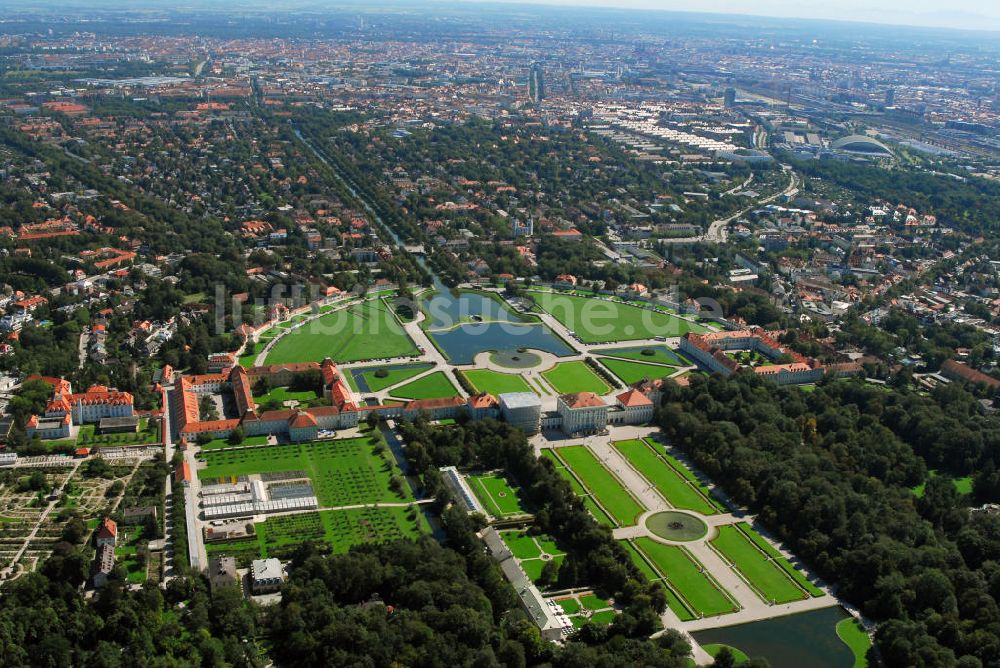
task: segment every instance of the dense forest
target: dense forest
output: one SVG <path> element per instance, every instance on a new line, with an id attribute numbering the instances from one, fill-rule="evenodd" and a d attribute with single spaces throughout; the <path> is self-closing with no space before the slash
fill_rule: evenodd
<path id="1" fill-rule="evenodd" d="M 89 559 L 85 548 L 59 542 L 54 553 L 39 570 L 7 585 L 0 600 L 0 667 L 31 666 L 54 668 L 69 666 L 135 667 L 158 666 L 214 666 L 255 667 L 267 664 L 253 640 L 257 627 L 257 613 L 236 588 L 220 590 L 209 595 L 205 581 L 199 576 L 174 578 L 164 591 L 152 583 L 135 592 L 126 591 L 122 574 L 112 579 L 99 598 L 87 603 L 80 588 L 88 576 Z"/>
<path id="2" fill-rule="evenodd" d="M 407 456 L 414 470 L 422 474 L 429 492 L 440 498 L 448 498 L 448 491 L 441 483 L 437 467 L 450 465 L 483 469 L 505 468 L 519 482 L 526 501 L 534 510 L 535 522 L 539 529 L 555 537 L 568 554 L 559 571 L 557 584 L 561 587 L 593 586 L 615 597 L 626 609 L 612 627 L 612 632 L 633 636 L 650 634 L 659 626 L 659 614 L 666 605 L 665 594 L 660 588 L 646 585 L 623 550 L 612 537 L 610 530 L 597 524 L 568 484 L 555 470 L 550 461 L 537 458 L 521 431 L 500 422 L 485 420 L 445 429 L 432 427 L 423 421 L 401 425 L 401 431 L 407 443 Z"/>
<path id="3" fill-rule="evenodd" d="M 843 381 L 822 384 L 812 393 L 778 387 L 748 374 L 728 378 L 695 379 L 688 388 L 670 386 L 657 418 L 669 438 L 740 503 L 748 506 L 771 530 L 842 594 L 880 624 L 875 638 L 883 659 L 891 666 L 983 666 L 1000 664 L 1000 516 L 968 512 L 974 500 L 960 496 L 949 475 L 976 471 L 974 501 L 997 501 L 1000 428 L 996 418 L 984 416 L 973 397 L 954 385 L 936 390 L 931 396 Z M 917 497 L 911 488 L 926 481 L 924 495 Z M 928 465 L 941 469 L 939 475 L 928 476 Z"/>
<path id="4" fill-rule="evenodd" d="M 428 537 L 415 542 L 402 541 L 388 545 L 355 547 L 349 554 L 323 557 L 306 546 L 292 563 L 292 574 L 279 607 L 267 616 L 274 660 L 280 665 L 313 666 L 365 665 L 370 666 L 506 666 L 512 668 L 529 665 L 576 666 L 650 666 L 667 668 L 685 666 L 690 647 L 677 632 L 667 632 L 654 641 L 617 633 L 606 634 L 598 625 L 585 625 L 576 641 L 560 646 L 542 640 L 535 624 L 517 607 L 515 593 L 473 535 L 465 513 L 456 509 L 445 512 L 449 525 L 447 547 Z"/>
<path id="5" fill-rule="evenodd" d="M 123 589 L 124 579 L 119 573 L 94 602 L 86 603 L 79 588 L 87 576 L 86 549 L 62 542 L 40 571 L 14 582 L 0 601 L 0 666 L 257 666 L 265 665 L 264 645 L 277 665 L 456 666 L 645 666 L 676 668 L 686 666 L 691 647 L 678 632 L 667 630 L 651 641 L 648 636 L 657 629 L 664 600 L 661 589 L 641 581 L 606 529 L 598 526 L 549 463 L 536 459 L 523 433 L 495 420 L 441 429 L 421 420 L 405 427 L 411 464 L 436 496 L 434 510 L 440 513 L 443 543 L 429 536 L 419 540 L 356 546 L 348 554 L 329 554 L 328 547 L 306 543 L 294 554 L 280 605 L 261 610 L 243 601 L 237 590 L 223 587 L 209 594 L 204 579 L 191 573 L 172 580 L 164 593 L 153 584 L 133 593 Z M 435 461 L 494 466 L 508 464 L 518 475 L 544 529 L 558 537 L 569 553 L 560 574 L 566 584 L 589 583 L 617 599 L 625 610 L 609 628 L 588 622 L 571 641 L 558 645 L 543 641 L 535 624 L 519 609 L 516 594 L 475 535 L 481 524 L 449 502 L 448 491 L 441 486 Z M 746 666 L 767 666 L 757 659 Z"/>

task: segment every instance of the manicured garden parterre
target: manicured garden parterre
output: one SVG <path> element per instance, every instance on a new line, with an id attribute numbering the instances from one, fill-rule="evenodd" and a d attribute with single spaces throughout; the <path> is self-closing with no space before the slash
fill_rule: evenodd
<path id="1" fill-rule="evenodd" d="M 542 451 L 542 457 L 552 461 L 559 475 L 567 481 L 576 495 L 581 498 L 584 505 L 590 513 L 598 522 L 612 527 L 616 526 L 615 521 L 598 505 L 593 496 L 581 483 L 574 474 L 555 453 L 553 449 L 546 449 Z"/>
<path id="2" fill-rule="evenodd" d="M 286 387 L 276 387 L 263 394 L 255 394 L 254 399 L 257 404 L 262 405 L 272 403 L 284 404 L 287 401 L 295 401 L 300 403 L 304 403 L 317 400 L 318 396 L 316 392 L 312 390 L 293 391 Z"/>
<path id="3" fill-rule="evenodd" d="M 230 443 L 227 439 L 214 439 L 207 443 L 200 446 L 202 451 L 225 448 L 259 446 L 267 445 L 268 441 L 268 436 L 264 435 L 254 435 L 252 436 L 246 436 L 242 442 L 237 447 Z"/>
<path id="4" fill-rule="evenodd" d="M 539 583 L 546 563 L 553 562 L 560 565 L 565 557 L 565 552 L 559 549 L 553 539 L 545 534 L 533 535 L 523 530 L 509 530 L 501 532 L 502 538 L 520 564 L 526 575 L 535 583 Z"/>
<path id="5" fill-rule="evenodd" d="M 467 481 L 474 494 L 489 514 L 497 518 L 507 517 L 526 514 L 517 493 L 511 484 L 503 475 L 497 474 L 468 475 Z"/>
<path id="6" fill-rule="evenodd" d="M 452 397 L 460 395 L 444 371 L 437 371 L 397 387 L 389 392 L 394 397 L 405 399 L 426 399 Z"/>
<path id="7" fill-rule="evenodd" d="M 613 621 L 617 612 L 611 605 L 610 601 L 604 599 L 592 593 L 579 593 L 556 599 L 556 601 L 577 628 L 588 622 L 600 624 L 608 624 Z"/>
<path id="8" fill-rule="evenodd" d="M 599 362 L 625 384 L 631 384 L 644 379 L 661 379 L 676 372 L 675 367 L 610 358 L 600 358 Z"/>
<path id="9" fill-rule="evenodd" d="M 804 599 L 808 596 L 779 565 L 775 563 L 737 527 L 730 525 L 719 526 L 717 536 L 710 541 L 711 545 L 730 562 L 750 583 L 765 602 L 785 603 Z"/>
<path id="10" fill-rule="evenodd" d="M 680 353 L 664 345 L 615 348 L 606 348 L 593 351 L 595 354 L 636 361 L 673 366 L 692 366 L 691 362 Z"/>
<path id="11" fill-rule="evenodd" d="M 794 579 L 796 583 L 814 597 L 820 597 L 824 595 L 823 591 L 806 578 L 804 574 L 798 570 L 776 549 L 746 522 L 740 522 L 735 525 L 740 530 L 776 564 Z"/>
<path id="12" fill-rule="evenodd" d="M 613 442 L 613 446 L 646 480 L 650 482 L 670 505 L 676 508 L 691 510 L 706 515 L 716 514 L 716 508 L 697 486 L 688 480 L 651 446 L 645 441 L 638 439 Z"/>
<path id="13" fill-rule="evenodd" d="M 360 370 L 356 369 L 350 374 L 352 377 L 359 376 L 367 387 L 367 392 L 377 392 L 405 381 L 421 373 L 430 368 L 430 364 L 416 364 L 412 365 L 383 367 Z M 355 379 L 355 385 L 360 391 L 360 387 Z"/>
<path id="14" fill-rule="evenodd" d="M 485 369 L 472 369 L 460 372 L 478 392 L 485 392 L 496 396 L 503 393 L 520 392 L 528 392 L 533 390 L 519 374 L 507 374 Z"/>
<path id="15" fill-rule="evenodd" d="M 237 476 L 273 472 L 302 471 L 310 478 L 321 507 L 332 507 L 366 503 L 407 501 L 412 498 L 406 486 L 401 486 L 402 493 L 392 492 L 389 487 L 391 478 L 400 473 L 391 460 L 391 455 L 379 453 L 369 438 L 356 438 L 233 450 L 210 451 L 201 455 L 208 466 L 198 471 L 199 478 L 206 481 L 232 479 Z"/>
<path id="16" fill-rule="evenodd" d="M 582 483 L 593 495 L 595 499 L 607 512 L 619 526 L 633 526 L 644 511 L 643 507 L 611 472 L 607 470 L 597 458 L 586 446 L 577 445 L 559 448 L 555 454 L 575 473 Z"/>
<path id="17" fill-rule="evenodd" d="M 704 567 L 684 548 L 660 543 L 646 537 L 635 538 L 634 544 L 640 553 L 647 558 L 659 579 L 669 586 L 679 598 L 674 600 L 687 608 L 686 614 L 711 616 L 729 613 L 737 610 L 738 606 L 730 597 L 707 573 Z"/>
<path id="18" fill-rule="evenodd" d="M 583 361 L 577 360 L 576 361 L 560 362 L 550 369 L 541 373 L 547 381 L 559 394 L 565 394 L 588 391 L 600 395 L 608 394 L 612 388 Z"/>
<path id="19" fill-rule="evenodd" d="M 678 337 L 688 332 L 702 333 L 706 331 L 704 327 L 674 315 L 651 309 L 602 298 L 590 297 L 559 293 L 534 291 L 529 294 L 540 307 L 549 313 L 578 337 L 583 343 L 599 343 L 631 340 L 652 339 L 658 336 Z"/>
<path id="20" fill-rule="evenodd" d="M 76 445 L 85 447 L 149 444 L 160 443 L 160 430 L 158 426 L 151 425 L 147 418 L 140 418 L 138 432 L 127 432 L 98 434 L 96 424 L 84 424 L 80 426 L 76 441 Z"/>
<path id="21" fill-rule="evenodd" d="M 235 556 L 242 567 L 254 559 L 268 557 L 289 558 L 298 546 L 308 541 L 328 543 L 334 552 L 346 552 L 351 546 L 359 544 L 389 542 L 403 538 L 414 538 L 431 531 L 426 518 L 418 507 L 401 507 L 360 508 L 333 510 L 269 517 L 266 521 L 254 524 L 256 534 L 244 539 L 206 544 L 209 556 Z"/>
<path id="22" fill-rule="evenodd" d="M 379 299 L 369 301 L 327 313 L 292 330 L 278 341 L 267 355 L 266 364 L 274 364 L 319 361 L 329 357 L 338 363 L 416 355 L 418 350 L 397 319 Z"/>

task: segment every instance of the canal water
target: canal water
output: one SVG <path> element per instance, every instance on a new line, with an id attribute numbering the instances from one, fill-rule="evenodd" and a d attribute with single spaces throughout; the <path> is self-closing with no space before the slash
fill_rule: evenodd
<path id="1" fill-rule="evenodd" d="M 511 310 L 503 303 L 487 294 L 463 291 L 455 293 L 434 277 L 434 294 L 422 303 L 430 321 L 428 333 L 453 364 L 471 364 L 477 354 L 484 351 L 513 352 L 523 348 L 542 350 L 558 356 L 568 356 L 574 354 L 573 349 L 544 325 L 527 319 Z"/>
<path id="2" fill-rule="evenodd" d="M 839 607 L 833 607 L 734 626 L 695 632 L 691 635 L 700 645 L 720 643 L 736 647 L 752 657 L 762 657 L 768 660 L 773 668 L 852 668 L 854 661 L 853 653 L 836 633 L 836 624 L 848 615 Z"/>
<path id="3" fill-rule="evenodd" d="M 456 294 L 436 280 L 435 285 L 436 292 L 428 299 L 423 302 L 423 307 L 429 318 L 429 329 L 448 329 L 458 324 L 474 322 L 492 322 L 496 321 L 520 323 L 526 321 L 523 317 L 511 311 L 503 304 L 489 295 L 477 292 L 461 291 Z"/>
<path id="4" fill-rule="evenodd" d="M 508 323 L 465 324 L 449 331 L 429 332 L 452 363 L 457 365 L 471 364 L 478 353 L 485 351 L 515 351 L 521 348 L 535 349 L 549 352 L 557 356 L 569 356 L 574 354 L 572 349 L 544 325 L 519 325 Z"/>

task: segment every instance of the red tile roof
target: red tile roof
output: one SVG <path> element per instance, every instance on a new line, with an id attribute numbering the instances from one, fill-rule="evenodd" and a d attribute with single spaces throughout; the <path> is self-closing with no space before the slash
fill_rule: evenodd
<path id="1" fill-rule="evenodd" d="M 569 408 L 574 409 L 605 406 L 606 404 L 595 394 L 591 392 L 580 392 L 578 393 L 563 395 L 560 398 Z"/>
<path id="2" fill-rule="evenodd" d="M 99 526 L 96 532 L 96 536 L 98 539 L 103 538 L 115 538 L 117 535 L 117 525 L 115 521 L 110 518 L 105 518 Z"/>
<path id="3" fill-rule="evenodd" d="M 625 407 L 632 408 L 652 405 L 652 401 L 641 392 L 633 388 L 621 394 L 616 397 L 620 404 Z"/>
<path id="4" fill-rule="evenodd" d="M 289 424 L 290 428 L 305 428 L 316 427 L 318 423 L 313 415 L 305 411 L 297 413 L 290 421 Z"/>
<path id="5" fill-rule="evenodd" d="M 462 406 L 466 404 L 466 400 L 460 397 L 446 397 L 442 398 L 433 398 L 409 401 L 405 405 L 405 411 L 433 410 L 441 408 Z"/>
<path id="6" fill-rule="evenodd" d="M 958 378 L 975 383 L 983 383 L 990 387 L 996 387 L 1000 386 L 1000 381 L 990 376 L 959 362 L 950 359 L 941 364 L 941 370 L 944 375 L 954 378 Z"/>

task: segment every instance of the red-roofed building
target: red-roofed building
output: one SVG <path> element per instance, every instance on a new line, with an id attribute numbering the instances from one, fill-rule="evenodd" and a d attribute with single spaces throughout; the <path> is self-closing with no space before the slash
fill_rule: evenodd
<path id="1" fill-rule="evenodd" d="M 499 410 L 499 401 L 495 396 L 486 393 L 471 395 L 468 399 L 468 409 L 470 418 L 476 420 L 488 417 L 495 417 Z"/>
<path id="2" fill-rule="evenodd" d="M 288 429 L 289 439 L 293 442 L 298 442 L 314 440 L 317 436 L 318 428 L 318 420 L 308 411 L 299 411 L 289 418 L 288 423 Z"/>
<path id="3" fill-rule="evenodd" d="M 48 303 L 47 298 L 40 296 L 33 296 L 22 300 L 14 302 L 13 305 L 16 309 L 26 312 L 31 312 L 43 305 Z"/>
<path id="4" fill-rule="evenodd" d="M 117 540 L 117 525 L 115 521 L 109 518 L 105 518 L 98 527 L 95 533 L 95 545 L 99 548 L 103 545 L 109 545 L 115 548 Z"/>
<path id="5" fill-rule="evenodd" d="M 208 373 L 226 373 L 236 365 L 237 359 L 235 354 L 226 352 L 214 353 L 208 356 L 207 363 L 207 369 Z"/>
<path id="6" fill-rule="evenodd" d="M 556 230 L 551 233 L 556 238 L 568 241 L 581 241 L 583 237 L 582 233 L 574 227 L 567 230 Z"/>
<path id="7" fill-rule="evenodd" d="M 44 416 L 33 416 L 26 424 L 26 435 L 30 438 L 37 436 L 44 439 L 69 437 L 71 426 L 97 422 L 105 418 L 115 418 L 130 417 L 134 416 L 134 400 L 131 394 L 96 384 L 82 393 L 72 393 L 70 384 L 66 380 L 40 377 L 29 377 L 28 380 L 41 380 L 53 386 L 53 394 L 46 407 Z"/>
<path id="8" fill-rule="evenodd" d="M 742 368 L 739 362 L 725 354 L 732 351 L 752 351 L 779 363 L 753 366 L 751 371 L 760 376 L 769 378 L 780 384 L 801 384 L 818 382 L 827 371 L 819 361 L 804 356 L 793 350 L 782 345 L 768 332 L 749 329 L 712 333 L 701 335 L 690 333 L 681 338 L 680 350 L 707 370 L 727 376 L 738 371 Z"/>
<path id="9" fill-rule="evenodd" d="M 457 417 L 460 408 L 466 406 L 467 400 L 460 397 L 437 398 L 414 400 L 406 403 L 403 409 L 402 417 L 410 420 L 415 419 L 420 413 L 427 413 L 433 419 L 447 419 Z"/>
<path id="10" fill-rule="evenodd" d="M 177 467 L 174 479 L 176 483 L 186 487 L 190 485 L 192 478 L 191 468 L 187 460 L 185 458 Z"/>
<path id="11" fill-rule="evenodd" d="M 612 419 L 612 423 L 620 422 L 626 424 L 640 424 L 649 422 L 653 419 L 654 403 L 644 394 L 636 388 L 631 388 L 616 397 L 617 412 L 616 419 Z"/>
<path id="12" fill-rule="evenodd" d="M 598 433 L 604 430 L 608 423 L 608 406 L 602 399 L 592 392 L 581 392 L 559 396 L 557 400 L 557 411 L 562 420 L 562 431 L 568 435 Z"/>
<path id="13" fill-rule="evenodd" d="M 983 384 L 991 388 L 995 388 L 1000 387 L 1000 381 L 992 377 L 955 360 L 946 360 L 941 366 L 941 374 L 948 378 L 978 384 Z"/>

